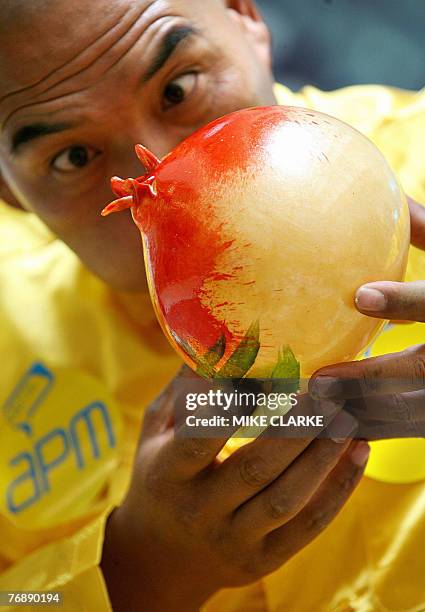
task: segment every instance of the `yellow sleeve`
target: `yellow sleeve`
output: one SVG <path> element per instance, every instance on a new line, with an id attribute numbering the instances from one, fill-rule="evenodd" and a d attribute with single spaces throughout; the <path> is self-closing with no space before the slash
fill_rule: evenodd
<path id="1" fill-rule="evenodd" d="M 106 587 L 99 565 L 101 558 L 107 512 L 90 522 L 75 533 L 44 546 L 25 557 L 1 575 L 0 580 L 0 591 L 59 591 L 62 595 L 63 603 L 60 608 L 65 612 L 94 612 L 111 612 L 112 608 L 110 604 Z M 34 609 L 29 606 L 22 609 Z"/>

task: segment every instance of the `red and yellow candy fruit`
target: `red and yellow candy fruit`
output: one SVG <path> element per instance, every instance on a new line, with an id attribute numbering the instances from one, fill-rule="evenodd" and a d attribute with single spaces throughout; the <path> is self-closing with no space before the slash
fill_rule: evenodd
<path id="1" fill-rule="evenodd" d="M 367 282 L 378 280 L 402 280 L 405 271 L 409 241 L 409 219 L 407 203 L 395 177 L 380 151 L 365 137 L 345 123 L 324 114 L 307 109 L 277 106 L 242 110 L 219 119 L 192 134 L 161 161 L 138 144 L 136 151 L 147 173 L 138 179 L 112 179 L 113 188 L 120 199 L 107 206 L 103 214 L 131 207 L 133 218 L 142 233 L 148 279 L 157 315 L 169 339 L 186 362 L 205 376 L 234 377 L 289 377 L 308 374 L 327 364 L 350 360 L 359 355 L 373 339 L 383 323 L 360 314 L 353 305 L 356 288 Z"/>

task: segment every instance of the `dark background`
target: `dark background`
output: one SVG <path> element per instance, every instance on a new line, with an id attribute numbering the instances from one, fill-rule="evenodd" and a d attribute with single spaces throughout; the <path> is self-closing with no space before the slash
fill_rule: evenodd
<path id="1" fill-rule="evenodd" d="M 257 4 L 272 31 L 275 62 L 275 77 L 282 83 L 295 90 L 306 84 L 311 84 L 325 90 L 330 90 L 347 85 L 365 83 L 377 83 L 417 90 L 425 85 L 425 0 L 257 0 Z"/>

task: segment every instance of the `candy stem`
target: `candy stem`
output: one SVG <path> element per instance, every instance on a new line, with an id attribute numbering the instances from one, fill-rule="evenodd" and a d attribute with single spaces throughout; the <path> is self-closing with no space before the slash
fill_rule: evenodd
<path id="1" fill-rule="evenodd" d="M 121 211 L 139 205 L 140 199 L 147 193 L 154 198 L 157 196 L 155 175 L 154 177 L 153 173 L 161 161 L 151 152 L 143 146 L 139 144 L 135 146 L 136 154 L 146 170 L 146 174 L 136 179 L 122 179 L 116 176 L 111 179 L 111 184 L 112 190 L 119 198 L 105 207 L 101 214 L 107 216 L 112 213 Z"/>
<path id="2" fill-rule="evenodd" d="M 112 188 L 116 195 L 122 196 L 105 207 L 101 214 L 103 216 L 107 216 L 112 213 L 121 211 L 138 205 L 141 201 L 141 199 L 147 195 L 154 198 L 157 196 L 155 176 L 151 176 L 146 179 L 128 179 L 124 180 L 117 177 L 114 177 L 111 181 Z"/>
<path id="3" fill-rule="evenodd" d="M 101 213 L 102 216 L 105 217 L 112 213 L 117 212 L 130 208 L 134 205 L 133 196 L 127 196 L 114 201 L 109 204 L 105 207 Z"/>
<path id="4" fill-rule="evenodd" d="M 135 147 L 136 154 L 138 158 L 145 168 L 147 173 L 152 173 L 157 167 L 160 163 L 160 161 L 154 154 L 141 144 L 137 144 Z"/>
<path id="5" fill-rule="evenodd" d="M 131 195 L 131 185 L 125 180 L 115 176 L 111 180 L 111 186 L 112 190 L 119 198 Z"/>

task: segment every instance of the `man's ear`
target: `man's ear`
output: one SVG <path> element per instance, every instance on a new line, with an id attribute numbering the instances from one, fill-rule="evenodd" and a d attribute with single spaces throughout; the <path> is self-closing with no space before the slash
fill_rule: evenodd
<path id="1" fill-rule="evenodd" d="M 4 201 L 7 204 L 15 208 L 19 209 L 24 210 L 22 206 L 9 188 L 0 171 L 0 200 Z"/>
<path id="2" fill-rule="evenodd" d="M 265 64 L 268 69 L 271 69 L 272 63 L 271 42 L 271 38 L 269 30 L 262 17 L 256 5 L 254 0 L 225 0 L 231 16 L 242 28 L 245 34 L 255 49 L 260 60 Z"/>

